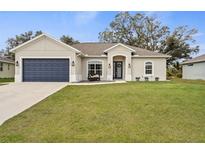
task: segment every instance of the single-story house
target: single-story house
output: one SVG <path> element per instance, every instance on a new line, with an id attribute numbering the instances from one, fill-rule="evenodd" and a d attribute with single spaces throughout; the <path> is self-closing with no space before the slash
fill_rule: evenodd
<path id="1" fill-rule="evenodd" d="M 153 81 L 157 79 L 161 81 L 166 80 L 166 60 L 170 56 L 162 54 L 131 46 L 119 43 L 80 43 L 72 45 L 68 45 L 46 34 L 42 34 L 29 41 L 22 44 L 14 48 L 10 51 L 15 53 L 15 82 L 36 82 L 40 81 L 45 82 L 77 82 L 87 80 L 89 74 L 96 74 L 100 75 L 101 80 L 111 81 L 114 80 L 118 80 L 135 81 L 136 78 L 142 81 L 147 80 Z"/>
<path id="2" fill-rule="evenodd" d="M 1 57 L 0 55 L 0 78 L 14 78 L 15 70 L 14 61 L 8 58 L 4 57 Z"/>
<path id="3" fill-rule="evenodd" d="M 189 60 L 182 63 L 182 78 L 185 79 L 201 79 L 205 80 L 205 54 L 202 55 Z"/>

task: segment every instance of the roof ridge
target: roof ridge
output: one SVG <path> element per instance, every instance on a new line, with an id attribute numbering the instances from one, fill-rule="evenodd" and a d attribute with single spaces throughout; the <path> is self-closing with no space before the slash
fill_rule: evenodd
<path id="1" fill-rule="evenodd" d="M 118 43 L 113 43 L 101 42 L 81 42 L 76 44 L 116 44 Z"/>
<path id="2" fill-rule="evenodd" d="M 201 55 L 196 57 L 188 60 L 186 60 L 183 62 L 182 63 L 182 64 L 186 64 L 200 62 L 204 62 L 205 60 L 205 54 L 203 54 Z"/>
<path id="3" fill-rule="evenodd" d="M 192 60 L 196 58 L 198 58 L 204 56 L 205 56 L 205 54 L 201 54 L 203 55 L 200 55 L 189 60 Z"/>

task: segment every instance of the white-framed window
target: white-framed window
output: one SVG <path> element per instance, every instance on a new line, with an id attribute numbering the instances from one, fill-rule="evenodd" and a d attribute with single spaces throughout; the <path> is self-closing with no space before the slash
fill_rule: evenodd
<path id="1" fill-rule="evenodd" d="M 145 62 L 145 75 L 153 75 L 153 63 L 151 62 Z"/>
<path id="2" fill-rule="evenodd" d="M 102 68 L 102 61 L 96 61 L 98 60 L 94 61 L 88 61 L 88 74 L 94 75 L 95 74 L 99 74 L 101 77 L 103 75 Z"/>
<path id="3" fill-rule="evenodd" d="M 4 63 L 0 62 L 0 71 L 3 71 L 3 64 Z"/>

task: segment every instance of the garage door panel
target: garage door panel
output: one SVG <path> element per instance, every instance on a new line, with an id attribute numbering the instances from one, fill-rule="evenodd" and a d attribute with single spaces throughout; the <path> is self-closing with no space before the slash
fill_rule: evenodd
<path id="1" fill-rule="evenodd" d="M 65 82 L 69 81 L 69 59 L 23 59 L 23 81 L 27 81 L 27 82 L 31 81 L 36 82 L 34 81 L 45 82 Z"/>

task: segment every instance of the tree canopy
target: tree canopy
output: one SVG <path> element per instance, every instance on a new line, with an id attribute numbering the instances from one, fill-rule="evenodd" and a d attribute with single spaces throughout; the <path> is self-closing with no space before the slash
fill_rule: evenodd
<path id="1" fill-rule="evenodd" d="M 146 49 L 156 52 L 164 53 L 172 56 L 168 61 L 169 63 L 173 63 L 182 58 L 186 59 L 190 58 L 191 54 L 199 52 L 199 46 L 195 45 L 195 41 L 192 37 L 197 33 L 197 29 L 191 29 L 187 26 L 180 26 L 171 31 L 169 27 L 165 25 L 161 25 L 163 24 L 155 18 L 144 14 L 138 13 L 134 15 L 130 15 L 129 12 L 121 12 L 116 15 L 114 19 L 110 24 L 104 31 L 99 33 L 99 40 L 103 42 L 118 42 Z"/>
<path id="2" fill-rule="evenodd" d="M 37 36 L 43 33 L 41 32 L 43 31 L 37 31 L 35 32 L 30 31 L 23 33 L 19 35 L 14 36 L 16 37 L 10 38 L 6 41 L 7 44 L 6 51 L 8 51 L 17 46 L 32 39 Z"/>
<path id="3" fill-rule="evenodd" d="M 61 41 L 69 45 L 75 44 L 80 42 L 79 41 L 74 39 L 74 38 L 71 37 L 67 35 L 63 35 L 60 39 Z"/>

